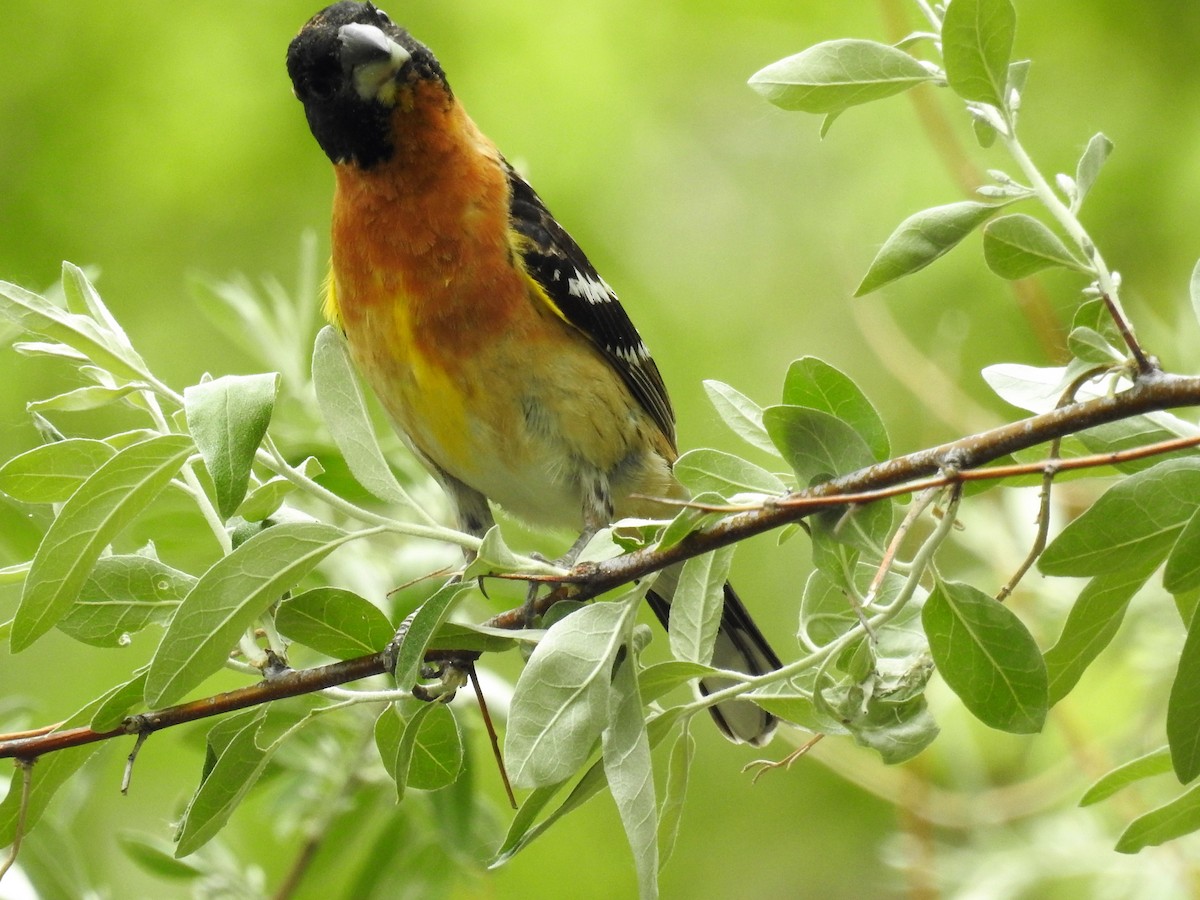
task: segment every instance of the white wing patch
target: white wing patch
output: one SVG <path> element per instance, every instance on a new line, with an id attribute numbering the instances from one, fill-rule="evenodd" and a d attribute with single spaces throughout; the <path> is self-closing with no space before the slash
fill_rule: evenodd
<path id="1" fill-rule="evenodd" d="M 585 300 L 591 304 L 598 304 L 616 301 L 616 294 L 602 278 L 593 278 L 576 268 L 574 277 L 568 279 L 568 290 L 570 294 Z"/>

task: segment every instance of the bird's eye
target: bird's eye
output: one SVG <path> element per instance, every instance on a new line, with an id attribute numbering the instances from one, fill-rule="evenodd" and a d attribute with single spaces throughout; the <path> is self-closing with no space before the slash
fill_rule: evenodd
<path id="1" fill-rule="evenodd" d="M 390 25 L 393 24 L 391 19 L 387 13 L 377 8 L 375 10 L 378 20 L 384 24 Z"/>
<path id="2" fill-rule="evenodd" d="M 341 69 L 332 59 L 327 62 L 313 68 L 303 82 L 301 99 L 312 97 L 318 99 L 327 99 L 335 94 L 338 89 L 341 78 Z"/>

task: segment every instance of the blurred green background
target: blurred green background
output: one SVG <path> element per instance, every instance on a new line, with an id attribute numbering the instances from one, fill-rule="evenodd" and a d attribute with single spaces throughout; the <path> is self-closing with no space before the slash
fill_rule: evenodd
<path id="1" fill-rule="evenodd" d="M 431 2 L 380 4 L 437 52 L 460 99 L 511 160 L 518 163 L 624 301 L 663 370 L 678 409 L 681 445 L 739 449 L 703 399 L 702 379 L 723 379 L 764 404 L 774 402 L 789 361 L 817 354 L 856 378 L 880 408 L 899 452 L 943 441 L 1017 415 L 988 393 L 977 372 L 991 362 L 1045 364 L 1078 285 L 1063 275 L 1042 282 L 1041 318 L 1023 316 L 1011 289 L 984 271 L 976 238 L 928 271 L 866 300 L 850 298 L 879 244 L 909 212 L 963 197 L 904 97 L 847 113 L 821 142 L 816 119 L 771 109 L 744 85 L 754 70 L 819 41 L 846 36 L 896 39 L 896 14 L 919 23 L 904 2 L 531 0 Z M 178 389 L 201 376 L 254 369 L 200 314 L 187 285 L 192 274 L 273 276 L 293 285 L 301 233 L 314 229 L 324 258 L 332 176 L 291 94 L 283 63 L 286 45 L 316 3 L 213 0 L 200 4 L 5 1 L 0 38 L 0 277 L 39 290 L 53 283 L 63 259 L 98 270 L 101 292 L 152 366 Z M 1106 656 L 1044 738 L 1018 741 L 971 727 L 948 696 L 933 695 L 946 740 L 905 768 L 888 771 L 847 743 L 829 740 L 813 758 L 754 783 L 738 770 L 756 755 L 696 727 L 700 748 L 679 847 L 662 880 L 667 897 L 828 897 L 968 895 L 1092 897 L 1089 878 L 1103 872 L 1113 896 L 1139 896 L 1136 885 L 1156 884 L 1167 897 L 1180 886 L 1168 876 L 1193 842 L 1127 859 L 1107 851 L 1128 814 L 1069 810 L 1105 758 L 1119 761 L 1161 742 L 1161 720 L 1142 708 L 1129 680 L 1160 669 L 1161 612 L 1145 612 L 1142 631 Z M 1117 147 L 1084 213 L 1109 263 L 1124 274 L 1126 304 L 1145 342 L 1171 368 L 1193 371 L 1198 332 L 1187 301 L 1187 280 L 1200 250 L 1200 6 L 1066 0 L 1018 3 L 1017 55 L 1034 58 L 1021 121 L 1027 146 L 1047 172 L 1070 171 L 1089 136 L 1102 129 Z M 122 885 L 113 896 L 163 892 L 131 871 L 110 838 L 121 827 L 167 830 L 178 800 L 195 782 L 200 758 L 189 744 L 151 741 L 130 798 L 114 796 L 124 749 L 107 748 L 87 794 L 72 795 L 72 832 L 93 838 L 80 858 L 96 884 Z M 463 883 L 468 896 L 628 896 L 635 886 L 612 803 L 598 799 L 504 869 Z M 808 561 L 807 549 L 766 536 L 743 547 L 734 566 L 741 592 L 779 645 L 788 645 Z M 63 643 L 72 656 L 0 656 L 0 697 L 35 696 L 35 720 L 49 722 L 88 698 L 69 673 L 128 664 Z M 37 443 L 23 403 L 53 390 L 60 368 L 0 352 L 0 448 L 6 456 Z M 237 814 L 226 840 L 277 880 L 294 850 L 279 846 L 264 809 L 252 803 Z M 947 97 L 928 91 L 979 168 L 1007 166 L 1001 152 L 974 148 L 966 118 Z M 995 535 L 983 506 L 967 510 L 968 544 L 1021 558 L 1019 539 Z M 4 538 L 5 564 L 29 552 L 29 537 L 15 531 Z M 1044 594 L 1038 608 L 1060 617 L 1068 598 Z M 1146 715 L 1150 734 L 1129 737 L 1130 721 Z M 903 804 L 921 806 L 945 829 L 905 812 Z M 1080 739 L 1096 767 L 1076 766 Z M 1048 646 L 1057 630 L 1054 617 L 1038 637 Z"/>

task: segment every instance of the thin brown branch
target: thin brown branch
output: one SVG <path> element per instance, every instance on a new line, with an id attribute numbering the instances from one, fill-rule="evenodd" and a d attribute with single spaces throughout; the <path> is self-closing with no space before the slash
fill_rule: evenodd
<path id="1" fill-rule="evenodd" d="M 1073 459 L 980 468 L 995 460 L 1084 429 L 1151 412 L 1200 404 L 1200 376 L 1181 376 L 1152 371 L 1122 393 L 1077 403 L 868 467 L 746 511 L 740 511 L 666 549 L 646 548 L 605 562 L 580 564 L 563 580 L 568 581 L 537 601 L 539 614 L 561 599 L 588 599 L 684 560 L 800 520 L 819 511 L 860 504 L 929 488 L 975 480 L 1013 477 L 1058 470 L 1108 465 L 1199 446 L 1200 437 L 1176 439 L 1130 450 Z M 390 654 L 379 653 L 312 669 L 295 670 L 251 686 L 153 712 L 131 716 L 119 727 L 102 733 L 77 727 L 0 742 L 0 758 L 31 760 L 49 752 L 126 735 L 146 733 L 280 699 L 306 694 L 388 671 Z M 524 610 L 518 609 L 495 616 L 488 625 L 517 629 L 525 626 Z M 427 659 L 477 658 L 478 654 L 438 651 L 427 654 Z"/>
<path id="2" fill-rule="evenodd" d="M 467 668 L 468 674 L 475 693 L 481 714 L 498 767 L 499 773 L 511 807 L 515 810 L 519 808 L 506 768 L 499 742 L 498 735 L 491 717 L 478 677 L 474 664 L 472 662 Z"/>
<path id="3" fill-rule="evenodd" d="M 1137 340 L 1129 323 L 1120 307 L 1109 294 L 1103 293 L 1101 297 L 1118 331 L 1135 362 L 1139 374 L 1145 375 L 1155 371 L 1158 367 L 1155 361 L 1147 356 Z"/>
<path id="4" fill-rule="evenodd" d="M 962 481 L 1004 477 L 1043 471 L 1041 464 L 1001 466 L 972 472 L 995 460 L 1075 432 L 1146 413 L 1180 407 L 1200 405 L 1200 376 L 1180 376 L 1154 371 L 1120 393 L 1073 404 L 951 442 L 898 457 L 816 485 L 757 509 L 737 513 L 667 549 L 646 548 L 608 561 L 577 566 L 570 576 L 575 583 L 566 585 L 538 599 L 537 612 L 542 612 L 561 599 L 588 599 L 676 563 L 802 519 L 818 511 Z M 1134 450 L 1132 457 L 1119 453 L 1052 463 L 1061 468 L 1104 465 L 1196 446 L 1194 438 L 1184 438 Z M 495 627 L 518 627 L 523 620 L 512 610 L 488 621 Z"/>
<path id="5" fill-rule="evenodd" d="M 384 652 L 311 669 L 295 670 L 271 679 L 231 691 L 151 712 L 130 716 L 118 728 L 99 732 L 86 727 L 63 729 L 45 734 L 0 742 L 0 758 L 33 759 L 46 753 L 132 734 L 140 735 L 285 698 L 311 693 L 385 672 L 389 657 Z"/>

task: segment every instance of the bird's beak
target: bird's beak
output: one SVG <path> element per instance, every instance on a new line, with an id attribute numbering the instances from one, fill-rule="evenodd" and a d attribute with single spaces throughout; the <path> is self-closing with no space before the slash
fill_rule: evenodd
<path id="1" fill-rule="evenodd" d="M 340 27 L 338 37 L 341 47 L 340 56 L 344 70 L 350 74 L 356 91 L 363 100 L 376 100 L 392 106 L 395 96 L 395 76 L 411 57 L 410 52 L 386 35 L 381 29 L 372 25 L 354 23 Z"/>

